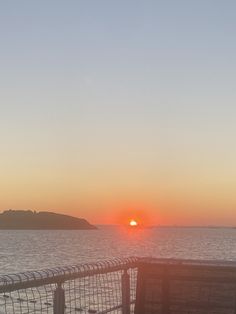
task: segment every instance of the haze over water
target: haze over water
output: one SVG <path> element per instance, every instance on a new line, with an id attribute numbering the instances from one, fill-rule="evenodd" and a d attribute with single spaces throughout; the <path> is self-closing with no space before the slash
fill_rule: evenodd
<path id="1" fill-rule="evenodd" d="M 236 260 L 236 229 L 224 228 L 177 228 L 173 227 L 136 230 L 128 230 L 120 227 L 108 226 L 100 226 L 99 230 L 89 231 L 16 231 L 8 230 L 0 231 L 0 274 L 6 273 L 19 272 L 27 270 L 35 270 L 52 267 L 71 265 L 86 262 L 102 260 L 108 258 L 132 256 L 167 257 L 181 258 L 231 260 Z"/>

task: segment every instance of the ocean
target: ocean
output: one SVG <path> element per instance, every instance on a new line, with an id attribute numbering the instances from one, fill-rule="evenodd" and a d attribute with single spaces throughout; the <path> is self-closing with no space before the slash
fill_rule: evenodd
<path id="1" fill-rule="evenodd" d="M 117 226 L 98 226 L 98 230 L 79 231 L 71 230 L 66 231 L 56 230 L 0 230 L 0 274 L 14 273 L 29 270 L 35 270 L 59 266 L 73 265 L 85 262 L 91 262 L 110 258 L 131 256 L 152 257 L 182 258 L 216 260 L 236 260 L 236 229 L 230 228 L 221 228 L 159 227 L 147 229 L 136 229 L 132 230 Z"/>

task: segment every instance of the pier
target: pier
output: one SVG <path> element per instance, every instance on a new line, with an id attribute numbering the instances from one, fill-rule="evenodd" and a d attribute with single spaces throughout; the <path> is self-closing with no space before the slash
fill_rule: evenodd
<path id="1" fill-rule="evenodd" d="M 48 314 L 89 313 L 103 314 L 107 313 L 128 314 L 236 314 L 236 262 L 204 261 L 146 258 L 132 258 L 114 259 L 85 264 L 35 271 L 31 271 L 15 274 L 0 275 L 0 314 L 9 314 L 48 313 Z"/>

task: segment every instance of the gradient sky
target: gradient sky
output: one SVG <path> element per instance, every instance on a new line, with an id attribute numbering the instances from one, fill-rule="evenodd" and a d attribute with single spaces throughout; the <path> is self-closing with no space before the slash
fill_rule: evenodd
<path id="1" fill-rule="evenodd" d="M 236 225 L 236 87 L 236 2 L 227 0 L 132 1 L 128 0 L 22 1 L 2 1 L 0 5 L 0 74 L 0 211 L 10 208 L 19 209 L 50 210 L 86 218 L 93 223 L 117 223 L 120 216 L 146 212 L 152 224 Z"/>

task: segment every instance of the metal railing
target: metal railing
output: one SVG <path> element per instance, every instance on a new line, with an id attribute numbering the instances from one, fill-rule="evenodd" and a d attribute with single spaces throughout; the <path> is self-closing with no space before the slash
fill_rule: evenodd
<path id="1" fill-rule="evenodd" d="M 0 314 L 26 314 L 35 313 L 62 314 L 91 313 L 104 314 L 108 313 L 129 314 L 134 313 L 134 302 L 136 314 L 158 313 L 167 314 L 171 313 L 206 314 L 212 313 L 227 314 L 236 313 L 236 262 L 183 260 L 148 258 L 126 258 L 124 259 L 115 259 L 94 263 L 84 264 L 68 267 L 62 267 L 38 271 L 33 271 L 16 274 L 0 276 Z"/>
<path id="2" fill-rule="evenodd" d="M 109 313 L 115 313 L 130 314 L 133 308 L 136 292 L 137 268 L 137 258 L 126 258 L 124 259 L 113 259 L 95 263 L 83 264 L 67 267 L 61 267 L 38 271 L 32 271 L 16 274 L 0 276 L 0 314 L 22 314 L 39 313 L 58 314 L 81 313 L 81 314 L 90 313 L 102 314 Z"/>

